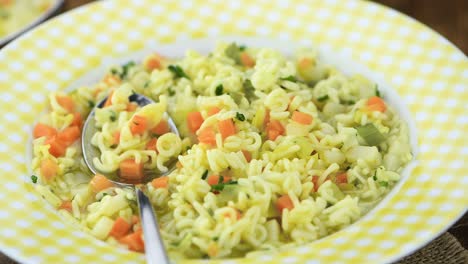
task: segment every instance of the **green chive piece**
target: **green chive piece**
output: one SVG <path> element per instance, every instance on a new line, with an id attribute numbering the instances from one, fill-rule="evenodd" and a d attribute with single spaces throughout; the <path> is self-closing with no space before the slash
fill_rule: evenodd
<path id="1" fill-rule="evenodd" d="M 208 174 L 208 170 L 205 170 L 205 171 L 202 175 L 201 179 L 204 180 L 207 178 Z"/>
<path id="2" fill-rule="evenodd" d="M 180 66 L 176 65 L 169 65 L 168 68 L 175 76 L 176 79 L 181 78 L 186 78 L 190 80 L 190 79 L 186 73 L 183 70 Z"/>
<path id="3" fill-rule="evenodd" d="M 219 84 L 215 89 L 215 94 L 218 96 L 222 95 L 223 93 L 224 88 L 222 84 Z"/>
<path id="4" fill-rule="evenodd" d="M 34 184 L 37 183 L 38 177 L 35 175 L 31 175 L 31 180 Z"/>
<path id="5" fill-rule="evenodd" d="M 240 121 L 245 121 L 245 116 L 241 113 L 237 112 L 236 114 L 236 118 Z"/>
<path id="6" fill-rule="evenodd" d="M 317 101 L 322 102 L 328 100 L 329 98 L 328 94 L 323 96 L 322 96 L 318 98 L 317 97 Z"/>

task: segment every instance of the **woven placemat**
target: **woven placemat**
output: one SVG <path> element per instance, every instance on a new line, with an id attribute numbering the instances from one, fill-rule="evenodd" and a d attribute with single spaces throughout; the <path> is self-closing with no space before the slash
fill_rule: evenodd
<path id="1" fill-rule="evenodd" d="M 397 262 L 395 264 L 433 264 L 468 264 L 468 250 L 464 249 L 455 237 L 446 231 L 445 233 L 436 239 L 420 250 L 408 256 Z M 12 260 L 6 256 L 0 253 L 0 264 L 17 264 L 17 262 Z"/>

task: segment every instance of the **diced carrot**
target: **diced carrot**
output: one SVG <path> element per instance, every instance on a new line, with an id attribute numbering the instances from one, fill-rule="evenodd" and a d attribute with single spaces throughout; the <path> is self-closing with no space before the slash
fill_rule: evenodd
<path id="1" fill-rule="evenodd" d="M 144 175 L 143 167 L 143 163 L 138 163 L 133 159 L 126 159 L 121 162 L 119 166 L 120 172 L 120 176 L 127 179 L 141 179 Z"/>
<path id="2" fill-rule="evenodd" d="M 206 127 L 198 133 L 198 139 L 200 143 L 206 144 L 211 146 L 215 146 L 216 144 L 215 132 L 214 132 L 213 128 L 209 127 Z"/>
<path id="3" fill-rule="evenodd" d="M 169 183 L 169 179 L 168 176 L 162 176 L 164 177 L 160 177 L 153 179 L 151 183 L 152 185 L 155 189 L 160 188 L 167 188 Z"/>
<path id="4" fill-rule="evenodd" d="M 151 54 L 144 62 L 144 66 L 146 70 L 151 71 L 155 69 L 162 69 L 162 60 L 161 56 L 158 55 L 160 54 Z"/>
<path id="5" fill-rule="evenodd" d="M 249 162 L 250 162 L 252 158 L 252 154 L 248 151 L 244 150 L 242 150 L 242 152 L 244 156 L 248 163 Z"/>
<path id="6" fill-rule="evenodd" d="M 302 58 L 298 63 L 299 68 L 304 69 L 312 65 L 313 63 L 313 61 L 311 59 L 307 58 Z"/>
<path id="7" fill-rule="evenodd" d="M 111 86 L 114 85 L 120 84 L 121 82 L 120 78 L 117 76 L 112 75 L 108 74 L 110 75 L 105 76 L 103 80 L 106 84 Z"/>
<path id="8" fill-rule="evenodd" d="M 385 103 L 384 100 L 377 96 L 372 96 L 374 97 L 370 97 L 367 101 L 367 109 L 371 111 L 374 111 L 385 112 L 387 108 Z"/>
<path id="9" fill-rule="evenodd" d="M 69 113 L 73 113 L 74 111 L 75 106 L 73 101 L 71 97 L 67 96 L 56 96 L 57 103 L 63 108 L 67 110 Z"/>
<path id="10" fill-rule="evenodd" d="M 312 123 L 313 119 L 313 118 L 310 114 L 304 113 L 298 111 L 294 111 L 291 119 L 296 122 L 302 124 L 306 125 L 310 125 Z"/>
<path id="11" fill-rule="evenodd" d="M 40 168 L 40 172 L 42 177 L 47 181 L 49 181 L 56 177 L 59 169 L 59 167 L 55 160 L 49 159 L 45 159 L 41 161 Z"/>
<path id="12" fill-rule="evenodd" d="M 263 124 L 265 126 L 267 126 L 270 121 L 270 110 L 268 109 L 266 109 L 266 111 Z"/>
<path id="13" fill-rule="evenodd" d="M 315 175 L 313 176 L 312 177 L 312 181 L 314 185 L 314 191 L 317 192 L 320 186 L 318 181 L 319 181 L 320 176 Z M 324 182 L 329 180 L 329 178 L 327 177 Z"/>
<path id="14" fill-rule="evenodd" d="M 168 122 L 165 120 L 161 120 L 156 126 L 151 129 L 151 132 L 159 136 L 164 134 L 170 132 L 170 130 Z"/>
<path id="15" fill-rule="evenodd" d="M 288 195 L 284 195 L 279 198 L 278 198 L 276 202 L 276 206 L 279 212 L 282 213 L 284 209 L 292 210 L 294 207 L 294 205 L 292 201 Z"/>
<path id="16" fill-rule="evenodd" d="M 119 243 L 127 245 L 129 250 L 135 251 L 138 252 L 144 252 L 144 242 L 142 238 L 142 231 L 141 229 L 125 236 L 120 239 L 119 238 Z"/>
<path id="17" fill-rule="evenodd" d="M 316 175 L 315 175 L 313 176 L 312 177 L 312 182 L 314 186 L 313 185 L 314 189 L 314 192 L 317 192 L 319 186 L 318 185 L 318 181 L 320 177 Z"/>
<path id="18" fill-rule="evenodd" d="M 120 131 L 115 131 L 113 135 L 113 140 L 112 144 L 114 145 L 118 145 L 120 142 Z"/>
<path id="19" fill-rule="evenodd" d="M 124 236 L 129 232 L 131 228 L 131 224 L 127 222 L 124 218 L 120 217 L 118 217 L 115 221 L 109 234 L 109 235 L 114 237 L 117 239 L 119 239 Z"/>
<path id="20" fill-rule="evenodd" d="M 72 212 L 72 202 L 70 201 L 63 201 L 61 205 L 58 207 L 58 211 L 59 210 L 63 209 L 68 211 L 71 212 Z"/>
<path id="21" fill-rule="evenodd" d="M 50 146 L 48 150 L 50 154 L 54 156 L 55 157 L 59 157 L 64 155 L 66 151 L 66 143 L 63 142 L 58 139 L 57 138 L 55 135 L 54 137 L 48 138 L 44 143 L 44 145 L 48 145 Z"/>
<path id="22" fill-rule="evenodd" d="M 212 258 L 217 256 L 219 252 L 219 248 L 217 244 L 215 243 L 210 243 L 207 248 L 207 255 Z"/>
<path id="23" fill-rule="evenodd" d="M 138 224 L 140 222 L 140 218 L 136 215 L 132 215 L 131 222 L 132 225 Z"/>
<path id="24" fill-rule="evenodd" d="M 236 133 L 236 129 L 234 123 L 232 119 L 227 119 L 219 121 L 218 126 L 219 132 L 220 132 L 223 139 L 235 134 Z"/>
<path id="25" fill-rule="evenodd" d="M 277 120 L 271 120 L 267 125 L 266 130 L 268 139 L 273 141 L 276 140 L 277 137 L 281 135 L 284 135 L 285 131 L 285 130 L 281 123 Z"/>
<path id="26" fill-rule="evenodd" d="M 201 126 L 204 121 L 204 120 L 200 112 L 189 112 L 187 118 L 187 123 L 188 127 L 192 133 L 196 133 L 196 132 Z"/>
<path id="27" fill-rule="evenodd" d="M 57 130 L 56 129 L 52 127 L 41 123 L 37 123 L 33 131 L 33 137 L 35 138 L 44 137 L 49 138 L 53 137 L 57 134 Z"/>
<path id="28" fill-rule="evenodd" d="M 347 174 L 348 173 L 344 172 L 339 174 L 335 176 L 335 182 L 338 184 L 346 183 L 348 182 L 347 179 Z"/>
<path id="29" fill-rule="evenodd" d="M 71 123 L 70 126 L 77 126 L 78 128 L 82 128 L 81 127 L 83 120 L 81 114 L 79 112 L 75 112 L 74 114 L 73 112 L 73 118 Z"/>
<path id="30" fill-rule="evenodd" d="M 68 127 L 58 133 L 57 138 L 59 141 L 63 142 L 68 146 L 72 144 L 74 142 L 80 137 L 81 133 L 80 129 L 76 126 L 71 126 L 69 127 Z"/>
<path id="31" fill-rule="evenodd" d="M 211 107 L 208 111 L 207 113 L 209 117 L 210 116 L 211 116 L 216 114 L 220 112 L 221 110 L 221 109 L 215 106 L 216 107 Z"/>
<path id="32" fill-rule="evenodd" d="M 90 186 L 92 191 L 95 193 L 97 193 L 103 190 L 114 186 L 114 185 L 111 181 L 101 174 L 96 174 L 92 179 L 90 182 Z"/>
<path id="33" fill-rule="evenodd" d="M 132 119 L 130 123 L 130 129 L 133 135 L 140 134 L 140 135 L 144 133 L 146 131 L 147 127 L 148 120 L 144 117 L 143 116 L 135 115 Z"/>
<path id="34" fill-rule="evenodd" d="M 240 53 L 240 60 L 242 64 L 243 65 L 249 68 L 251 68 L 255 66 L 255 61 L 247 52 L 244 52 Z"/>
<path id="35" fill-rule="evenodd" d="M 218 175 L 210 175 L 207 179 L 208 184 L 211 185 L 215 185 L 219 183 L 220 176 Z M 228 176 L 224 176 L 223 179 L 223 183 L 225 183 L 229 182 L 232 178 Z"/>
<path id="36" fill-rule="evenodd" d="M 107 107 L 112 105 L 112 98 L 114 91 L 115 90 L 111 90 L 109 93 L 107 98 L 105 102 L 103 107 Z"/>
<path id="37" fill-rule="evenodd" d="M 137 104 L 133 102 L 129 102 L 127 105 L 126 110 L 128 112 L 133 112 L 138 108 L 138 104 Z"/>
<path id="38" fill-rule="evenodd" d="M 235 219 L 238 220 L 242 217 L 240 216 L 242 216 L 240 211 L 236 209 L 234 209 L 235 213 Z M 226 218 L 232 218 L 233 214 L 232 215 L 231 211 L 228 211 L 226 212 L 222 215 Z"/>
<path id="39" fill-rule="evenodd" d="M 146 147 L 147 150 L 152 150 L 157 151 L 157 138 L 152 138 L 151 140 L 147 142 Z"/>

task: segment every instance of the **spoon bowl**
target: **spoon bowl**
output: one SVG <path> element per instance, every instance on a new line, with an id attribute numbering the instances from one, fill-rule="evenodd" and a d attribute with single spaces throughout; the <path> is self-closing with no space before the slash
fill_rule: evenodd
<path id="1" fill-rule="evenodd" d="M 107 99 L 106 97 L 90 112 L 83 127 L 82 138 L 82 149 L 84 160 L 91 172 L 95 174 L 101 174 L 105 176 L 117 186 L 124 188 L 131 188 L 135 191 L 139 208 L 141 223 L 144 234 L 145 250 L 147 263 L 169 263 L 169 262 L 159 230 L 153 207 L 149 199 L 143 191 L 145 184 L 149 182 L 155 178 L 167 175 L 174 170 L 176 161 L 174 160 L 168 164 L 168 171 L 162 172 L 155 170 L 145 170 L 143 178 L 136 180 L 131 180 L 121 177 L 118 172 L 110 173 L 103 172 L 94 167 L 93 159 L 100 156 L 100 151 L 91 144 L 91 139 L 97 131 L 95 124 L 95 109 L 103 107 Z M 137 103 L 141 107 L 155 102 L 147 97 L 136 93 L 129 96 L 129 101 Z M 179 137 L 179 133 L 172 119 L 165 113 L 167 118 L 170 130 Z"/>

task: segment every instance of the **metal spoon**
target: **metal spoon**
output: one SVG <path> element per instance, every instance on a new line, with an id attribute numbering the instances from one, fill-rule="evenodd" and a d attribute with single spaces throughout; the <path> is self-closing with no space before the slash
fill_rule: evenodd
<path id="1" fill-rule="evenodd" d="M 107 98 L 105 98 L 89 114 L 83 127 L 82 138 L 82 150 L 85 163 L 93 174 L 99 173 L 105 176 L 119 187 L 128 188 L 135 190 L 136 195 L 139 208 L 141 222 L 144 234 L 145 248 L 147 263 L 153 264 L 160 263 L 164 264 L 169 262 L 159 230 L 158 225 L 153 208 L 148 197 L 144 193 L 141 188 L 148 182 L 155 178 L 169 174 L 175 167 L 175 161 L 168 165 L 169 170 L 164 173 L 153 170 L 145 170 L 143 179 L 136 181 L 130 181 L 119 176 L 118 173 L 104 173 L 98 170 L 94 165 L 93 158 L 100 156 L 100 151 L 95 147 L 91 145 L 91 138 L 96 132 L 95 121 L 94 117 L 96 108 L 102 108 Z M 140 94 L 133 94 L 128 98 L 132 102 L 136 102 L 140 107 L 154 102 L 150 99 Z M 171 118 L 167 116 L 168 123 L 171 131 L 177 135 L 179 135 L 177 128 Z"/>

